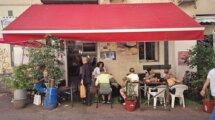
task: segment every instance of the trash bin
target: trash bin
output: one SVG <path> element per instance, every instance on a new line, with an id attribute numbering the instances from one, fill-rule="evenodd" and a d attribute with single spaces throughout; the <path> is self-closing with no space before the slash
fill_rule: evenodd
<path id="1" fill-rule="evenodd" d="M 48 110 L 51 110 L 57 107 L 57 97 L 58 91 L 57 93 L 57 88 L 48 88 L 48 92 L 46 96 L 45 97 L 44 108 Z"/>

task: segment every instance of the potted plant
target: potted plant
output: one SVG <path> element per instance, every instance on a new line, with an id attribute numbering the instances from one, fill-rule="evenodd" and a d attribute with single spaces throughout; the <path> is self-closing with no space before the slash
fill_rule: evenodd
<path id="1" fill-rule="evenodd" d="M 138 89 L 139 83 L 136 83 L 128 82 L 126 86 L 127 90 L 126 93 L 127 91 L 127 97 L 125 101 L 126 105 L 125 108 L 126 106 L 126 110 L 130 111 L 134 111 L 136 109 L 138 94 Z"/>
<path id="2" fill-rule="evenodd" d="M 39 46 L 38 48 L 29 48 L 29 62 L 35 71 L 37 70 L 37 66 L 44 65 L 46 66 L 44 74 L 45 79 L 49 84 L 48 83 L 48 87 L 55 87 L 55 83 L 59 81 L 56 81 L 61 78 L 63 73 L 59 67 L 62 63 L 59 59 L 60 58 L 62 58 L 63 54 L 63 49 L 64 51 L 62 40 L 61 41 L 58 37 L 50 36 L 52 35 L 47 35 L 45 39 L 46 39 L 46 45 Z"/>
<path id="3" fill-rule="evenodd" d="M 213 109 L 214 105 L 215 107 L 215 102 L 212 98 L 211 100 L 210 89 L 209 91 L 207 88 L 205 97 L 202 101 L 204 109 L 204 111 L 209 112 L 207 113 L 211 113 Z"/>
<path id="4" fill-rule="evenodd" d="M 26 105 L 27 101 L 27 89 L 29 89 L 33 88 L 33 87 L 32 70 L 30 65 L 26 64 L 25 64 L 18 66 L 14 68 L 12 76 L 5 76 L 4 75 L 3 80 L 8 87 L 10 87 L 14 94 L 13 103 L 15 108 L 24 108 Z"/>
<path id="5" fill-rule="evenodd" d="M 38 48 L 30 48 L 29 51 L 29 64 L 30 64 L 35 67 L 33 67 L 34 71 L 37 71 L 37 67 L 41 65 L 45 65 L 45 69 L 43 72 L 44 78 L 47 83 L 48 81 L 48 86 L 47 93 L 45 98 L 44 105 L 45 109 L 52 109 L 56 107 L 57 105 L 57 96 L 58 92 L 55 84 L 62 78 L 63 74 L 60 68 L 61 62 L 63 55 L 63 49 L 64 51 L 63 44 L 64 46 L 63 41 L 58 38 L 53 36 L 47 35 L 45 39 L 46 39 L 46 45 L 39 46 Z"/>

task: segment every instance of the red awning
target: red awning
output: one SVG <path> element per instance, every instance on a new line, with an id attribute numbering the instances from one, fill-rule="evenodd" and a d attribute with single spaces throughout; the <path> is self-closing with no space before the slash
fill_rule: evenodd
<path id="1" fill-rule="evenodd" d="M 204 28 L 185 13 L 182 10 L 172 3 L 148 3 L 146 4 L 119 4 L 97 5 L 33 5 L 28 9 L 14 21 L 3 30 L 3 37 L 6 42 L 24 42 L 29 40 L 33 40 L 44 39 L 46 34 L 51 34 L 62 38 L 68 40 L 93 41 L 97 41 L 101 42 L 106 41 L 112 42 L 147 41 L 156 41 L 179 40 L 202 40 L 204 33 Z"/>
<path id="2" fill-rule="evenodd" d="M 37 48 L 40 46 L 46 46 L 46 45 L 37 41 L 32 41 L 18 42 L 8 42 L 3 40 L 3 38 L 0 38 L 0 44 L 7 44 L 16 45 L 28 47 Z"/>

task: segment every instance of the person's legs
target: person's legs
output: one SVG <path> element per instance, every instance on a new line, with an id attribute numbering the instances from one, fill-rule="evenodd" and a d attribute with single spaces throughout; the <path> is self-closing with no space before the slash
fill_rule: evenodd
<path id="1" fill-rule="evenodd" d="M 215 120 L 215 107 L 214 107 L 210 117 L 209 120 Z"/>
<path id="2" fill-rule="evenodd" d="M 126 93 L 125 88 L 121 88 L 120 90 L 120 94 L 123 98 L 125 101 L 126 97 L 125 91 Z"/>
<path id="3" fill-rule="evenodd" d="M 105 101 L 105 97 L 106 96 L 102 95 L 102 100 Z"/>
<path id="4" fill-rule="evenodd" d="M 105 95 L 102 95 L 102 103 L 105 103 Z"/>
<path id="5" fill-rule="evenodd" d="M 108 96 L 108 100 L 109 102 L 111 98 L 111 94 L 109 94 Z"/>
<path id="6" fill-rule="evenodd" d="M 89 84 L 87 84 L 85 85 L 86 89 L 86 101 L 88 105 L 92 103 L 89 101 L 91 101 L 90 92 L 90 86 L 92 85 Z"/>

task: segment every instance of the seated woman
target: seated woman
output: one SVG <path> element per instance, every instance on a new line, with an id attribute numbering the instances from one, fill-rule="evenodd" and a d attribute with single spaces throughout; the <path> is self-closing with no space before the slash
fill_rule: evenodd
<path id="1" fill-rule="evenodd" d="M 110 81 L 112 78 L 112 76 L 106 73 L 102 67 L 100 70 L 100 75 L 98 75 L 96 79 L 95 86 L 99 86 L 100 87 L 99 89 L 99 93 L 102 94 L 103 94 L 102 97 L 102 102 L 104 105 L 105 101 L 105 97 L 104 94 L 108 94 L 108 99 L 107 104 L 110 104 L 111 92 L 112 90 L 110 85 Z"/>
<path id="2" fill-rule="evenodd" d="M 145 76 L 144 80 L 146 83 L 155 82 L 159 82 L 160 81 L 159 78 L 158 79 L 155 75 L 155 73 L 152 69 L 151 71 L 151 68 L 148 68 L 147 71 L 146 78 Z"/>
<path id="3" fill-rule="evenodd" d="M 128 81 L 133 82 L 139 82 L 139 77 L 137 73 L 136 75 L 134 68 L 130 68 L 129 72 L 130 72 L 126 77 L 124 81 L 125 83 L 125 85 Z M 126 94 L 126 87 L 124 87 L 120 89 L 120 94 L 123 98 L 125 101 L 127 97 Z M 125 105 L 125 103 L 122 104 Z"/>
<path id="4" fill-rule="evenodd" d="M 34 77 L 37 81 L 34 85 L 34 89 L 40 93 L 46 93 L 47 91 L 46 85 L 43 83 L 45 82 L 43 73 L 45 69 L 45 67 L 46 66 L 42 65 L 38 67 L 38 71 L 36 73 Z"/>

